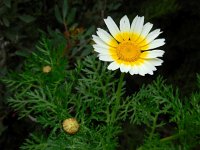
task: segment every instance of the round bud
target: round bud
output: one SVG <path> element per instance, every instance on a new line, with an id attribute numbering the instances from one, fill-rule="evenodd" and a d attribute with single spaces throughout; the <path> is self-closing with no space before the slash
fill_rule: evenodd
<path id="1" fill-rule="evenodd" d="M 74 133 L 78 132 L 79 128 L 79 125 L 76 119 L 74 118 L 68 118 L 70 119 L 66 119 L 64 120 L 62 126 L 63 124 L 63 129 L 69 134 L 76 134 Z"/>
<path id="2" fill-rule="evenodd" d="M 43 70 L 44 73 L 48 73 L 53 69 L 49 66 L 45 66 L 44 65 Z"/>

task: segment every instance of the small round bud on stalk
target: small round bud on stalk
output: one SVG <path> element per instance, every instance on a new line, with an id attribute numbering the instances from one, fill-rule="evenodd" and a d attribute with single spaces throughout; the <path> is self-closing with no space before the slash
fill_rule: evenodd
<path id="1" fill-rule="evenodd" d="M 66 119 L 64 120 L 62 126 L 63 124 L 63 129 L 69 134 L 76 134 L 74 133 L 78 132 L 79 128 L 79 125 L 76 119 L 74 118 L 68 118 L 70 119 Z"/>
<path id="2" fill-rule="evenodd" d="M 44 73 L 48 73 L 53 69 L 49 66 L 45 66 L 44 65 L 43 70 Z"/>

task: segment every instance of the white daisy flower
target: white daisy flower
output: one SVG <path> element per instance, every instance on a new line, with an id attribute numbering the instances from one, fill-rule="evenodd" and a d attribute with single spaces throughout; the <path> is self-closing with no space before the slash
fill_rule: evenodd
<path id="1" fill-rule="evenodd" d="M 121 17 L 119 29 L 118 27 L 110 16 L 103 20 L 107 26 L 110 34 L 106 31 L 100 28 L 97 29 L 97 36 L 93 34 L 93 39 L 95 43 L 93 46 L 95 51 L 99 53 L 98 56 L 100 60 L 104 61 L 111 62 L 108 67 L 109 70 L 113 70 L 120 69 L 121 72 L 129 72 L 131 75 L 136 74 L 143 75 L 148 74 L 152 75 L 154 70 L 156 70 L 156 66 L 160 66 L 164 61 L 156 57 L 162 57 L 164 53 L 164 50 L 155 49 L 165 44 L 165 38 L 155 39 L 162 33 L 159 28 L 151 32 L 149 31 L 153 28 L 153 24 L 149 23 L 144 24 L 144 17 L 136 16 L 131 24 L 126 14 L 122 19 Z"/>

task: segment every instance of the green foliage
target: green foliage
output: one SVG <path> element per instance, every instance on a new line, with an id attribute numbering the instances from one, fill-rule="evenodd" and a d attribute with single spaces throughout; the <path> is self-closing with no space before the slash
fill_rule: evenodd
<path id="1" fill-rule="evenodd" d="M 116 145 L 116 136 L 120 129 L 115 120 L 117 116 L 115 110 L 118 108 L 113 108 L 115 105 L 115 85 L 118 81 L 112 82 L 115 76 L 110 72 L 106 72 L 106 63 L 102 66 L 101 62 L 96 61 L 94 56 L 88 57 L 86 59 L 83 63 L 79 61 L 75 69 L 69 69 L 63 54 L 63 46 L 58 47 L 56 48 L 52 47 L 50 41 L 46 39 L 42 39 L 37 46 L 37 52 L 33 53 L 27 61 L 24 68 L 23 72 L 18 74 L 12 73 L 10 79 L 6 79 L 4 80 L 8 86 L 15 94 L 8 100 L 10 105 L 23 117 L 27 116 L 43 126 L 43 128 L 53 128 L 48 138 L 45 145 L 41 139 L 39 144 L 36 137 L 32 136 L 33 140 L 27 140 L 27 143 L 21 148 L 23 149 L 31 149 L 32 144 L 38 144 L 38 147 L 32 146 L 36 149 L 42 149 L 42 147 L 46 148 L 46 146 L 51 149 L 66 149 L 66 139 L 68 143 L 67 147 L 71 148 L 88 149 L 113 149 Z M 72 138 L 63 131 L 61 127 L 61 124 L 63 120 L 70 117 L 75 117 L 79 120 L 81 127 L 79 133 Z M 48 65 L 52 67 L 52 71 L 48 73 L 42 72 L 42 67 Z M 102 94 L 102 98 L 98 96 Z M 31 147 L 27 148 L 27 144 Z M 109 97 L 108 94 L 112 94 Z"/>
<path id="2" fill-rule="evenodd" d="M 53 150 L 57 149 L 62 150 L 66 150 L 76 149 L 80 150 L 91 149 L 113 149 L 116 145 L 115 141 L 110 141 L 110 137 L 107 137 L 108 134 L 112 134 L 110 132 L 117 129 L 107 128 L 102 128 L 98 130 L 90 129 L 83 126 L 82 127 L 78 134 L 72 136 L 62 132 L 62 130 L 59 134 L 55 133 L 51 133 L 48 137 L 44 137 L 44 135 L 32 134 L 31 134 L 29 139 L 26 140 L 26 141 L 20 148 L 24 150 L 28 149 L 37 150 L 43 150 L 48 149 Z"/>
<path id="3" fill-rule="evenodd" d="M 184 103 L 179 98 L 179 93 L 177 89 L 176 90 L 171 86 L 165 84 L 164 80 L 159 76 L 153 83 L 142 87 L 138 93 L 133 94 L 133 96 L 126 99 L 123 104 L 125 109 L 121 111 L 121 116 L 125 119 L 130 116 L 130 121 L 135 124 L 144 125 L 147 127 L 147 132 L 149 136 L 146 137 L 143 146 L 138 149 L 176 149 L 180 148 L 183 149 L 189 149 L 193 148 L 197 144 L 199 144 L 199 137 L 200 133 L 198 129 L 200 128 L 200 115 L 199 117 L 200 109 L 199 103 L 200 101 L 200 93 L 192 94 L 191 98 L 187 98 Z M 160 138 L 162 136 L 162 130 L 168 126 L 173 123 L 175 126 L 170 133 L 175 134 L 168 137 Z M 179 143 L 178 147 L 173 147 L 171 142 L 168 141 L 176 142 L 174 143 Z M 167 119 L 163 119 L 163 117 L 167 117 Z M 199 77 L 198 80 L 199 83 Z"/>
<path id="4" fill-rule="evenodd" d="M 118 137 L 119 133 L 124 131 L 120 127 L 123 120 L 129 120 L 132 124 L 146 127 L 143 142 L 137 143 L 136 147 L 140 150 L 153 149 L 189 149 L 194 147 L 199 144 L 200 112 L 200 107 L 199 103 L 200 97 L 200 92 L 191 95 L 191 97 L 184 100 L 180 100 L 179 95 L 179 91 L 171 86 L 166 84 L 162 77 L 159 77 L 149 85 L 143 85 L 140 90 L 128 97 L 125 97 L 124 79 L 124 73 L 118 79 L 116 73 L 107 70 L 107 63 L 103 63 L 97 60 L 95 56 L 89 56 L 82 60 L 79 59 L 74 67 L 70 66 L 66 55 L 64 55 L 65 45 L 61 43 L 55 46 L 54 40 L 43 37 L 36 47 L 37 49 L 27 60 L 22 71 L 17 73 L 12 71 L 9 76 L 3 80 L 9 89 L 12 95 L 8 100 L 9 105 L 15 109 L 19 114 L 21 118 L 28 117 L 42 127 L 42 131 L 37 131 L 29 137 L 21 147 L 22 150 L 29 149 L 78 149 L 82 150 L 87 149 L 105 149 L 107 150 L 116 149 L 118 141 Z M 66 133 L 62 128 L 62 120 L 72 117 L 76 117 L 80 125 L 80 130 L 73 136 Z M 166 127 L 173 123 L 171 131 L 167 136 L 163 133 Z M 48 73 L 43 72 L 43 66 L 49 66 L 53 69 Z M 198 75 L 198 82 L 200 80 Z"/>
<path id="5" fill-rule="evenodd" d="M 145 15 L 146 20 L 159 19 L 165 15 L 173 13 L 180 9 L 179 3 L 175 0 L 133 1 L 127 2 L 119 0 L 113 2 L 112 0 L 98 1 L 68 0 L 58 1 L 20 0 L 16 1 L 8 0 L 3 0 L 0 4 L 0 24 L 2 37 L 0 45 L 2 47 L 0 67 L 6 62 L 5 43 L 9 43 L 14 50 L 14 55 L 23 56 L 27 57 L 22 69 L 8 73 L 3 79 L 9 93 L 8 104 L 19 114 L 19 118 L 29 118 L 32 122 L 36 122 L 38 128 L 31 134 L 27 138 L 20 148 L 24 150 L 47 150 L 77 149 L 84 150 L 90 149 L 101 150 L 112 150 L 118 148 L 120 141 L 120 135 L 124 130 L 121 125 L 126 121 L 134 126 L 136 125 L 143 128 L 144 132 L 128 131 L 142 134 L 143 140 L 135 140 L 132 147 L 136 147 L 140 150 L 155 149 L 161 150 L 169 149 L 173 150 L 180 149 L 189 150 L 200 144 L 200 92 L 196 91 L 188 97 L 184 99 L 180 98 L 180 91 L 172 86 L 167 84 L 165 80 L 160 76 L 150 84 L 142 86 L 138 92 L 133 92 L 131 96 L 126 97 L 124 74 L 119 74 L 107 70 L 107 63 L 103 63 L 97 60 L 95 56 L 91 54 L 91 36 L 94 32 L 95 27 L 92 25 L 101 25 L 102 19 L 109 15 L 119 19 L 123 14 L 118 12 L 126 12 L 128 16 L 133 17 L 138 14 Z M 62 128 L 62 123 L 64 119 L 73 117 L 76 118 L 80 125 L 80 130 L 74 135 L 67 134 Z M 34 42 L 42 32 L 42 38 L 33 51 Z M 44 72 L 42 68 L 46 66 L 52 67 L 50 72 Z M 198 85 L 200 88 L 200 76 L 197 74 Z M 32 55 L 26 55 L 31 49 Z"/>
<path id="6" fill-rule="evenodd" d="M 2 36 L 12 42 L 13 45 L 14 43 L 14 46 L 22 48 L 25 45 L 20 42 L 22 42 L 21 40 L 28 36 L 31 41 L 32 40 L 38 35 L 35 31 L 35 33 L 31 32 L 31 29 L 33 29 L 33 27 L 38 27 L 38 25 L 34 23 L 42 14 L 42 11 L 35 8 L 41 8 L 42 6 L 41 4 L 37 3 L 36 2 L 33 9 L 33 7 L 31 8 L 29 4 L 32 2 L 30 0 L 26 1 L 22 0 L 16 1 L 8 0 L 4 0 L 2 4 L 0 1 L 0 20 L 1 32 Z M 23 6 L 26 6 L 30 9 L 24 8 L 23 8 Z M 36 10 L 39 11 L 36 13 L 32 13 Z M 31 24 L 29 23 L 32 23 L 31 27 L 27 25 L 30 25 Z M 31 36 L 28 35 L 33 35 Z M 22 31 L 23 29 L 23 33 Z"/>
<path id="7" fill-rule="evenodd" d="M 55 13 L 55 16 L 58 22 L 62 24 L 66 27 L 68 25 L 70 25 L 76 21 L 74 21 L 76 13 L 76 9 L 74 8 L 70 8 L 69 10 L 68 4 L 68 0 L 63 0 L 63 4 L 62 5 L 61 4 L 62 8 L 61 12 L 58 5 L 55 5 L 54 9 Z"/>
<path id="8" fill-rule="evenodd" d="M 33 0 L 35 1 L 27 0 L 20 0 L 16 1 L 10 0 L 3 0 L 0 4 L 0 36 L 2 37 L 0 45 L 2 47 L 4 42 L 8 43 L 6 49 L 6 54 L 5 56 L 0 53 L 0 58 L 4 56 L 5 62 L 2 64 L 0 64 L 0 67 L 7 67 L 5 63 L 14 57 L 19 56 L 25 57 L 30 54 L 33 50 L 36 42 L 41 34 L 40 30 L 44 33 L 48 33 L 48 35 L 55 36 L 52 38 L 58 38 L 58 33 L 64 37 L 65 42 L 70 40 L 72 51 L 70 48 L 70 52 L 73 52 L 73 56 L 77 55 L 81 57 L 89 54 L 91 49 L 87 46 L 90 41 L 88 38 L 94 30 L 94 26 L 88 27 L 91 30 L 85 30 L 83 25 L 79 23 L 76 18 L 77 10 L 74 6 L 74 4 L 66 0 L 60 1 L 47 1 Z M 79 31 L 79 27 L 81 30 L 81 32 L 76 32 Z"/>
<path id="9" fill-rule="evenodd" d="M 149 19 L 162 17 L 167 14 L 169 14 L 175 12 L 179 9 L 180 6 L 178 4 L 176 0 L 156 0 L 152 1 L 147 1 L 143 3 L 141 7 L 141 11 L 145 16 L 146 17 Z"/>
<path id="10" fill-rule="evenodd" d="M 170 142 L 161 142 L 159 137 L 158 135 L 154 135 L 151 139 L 145 139 L 144 144 L 142 147 L 138 148 L 138 150 L 146 150 L 150 149 L 155 150 L 176 150 L 179 148 L 177 147 Z"/>
<path id="11" fill-rule="evenodd" d="M 132 116 L 130 117 L 131 121 L 132 122 L 138 124 L 148 124 L 149 122 L 153 122 L 155 116 L 159 116 L 161 114 L 165 114 L 169 113 L 176 114 L 178 113 L 181 106 L 181 103 L 178 96 L 178 90 L 173 91 L 175 90 L 171 86 L 167 86 L 164 82 L 164 80 L 160 77 L 158 77 L 153 83 L 147 86 L 143 86 L 138 93 L 133 94 L 133 96 L 129 97 L 124 103 L 123 105 L 132 107 L 127 109 L 132 112 Z M 125 120 L 127 114 L 123 114 L 123 113 L 127 111 L 121 112 Z M 163 124 L 163 122 L 160 123 Z"/>

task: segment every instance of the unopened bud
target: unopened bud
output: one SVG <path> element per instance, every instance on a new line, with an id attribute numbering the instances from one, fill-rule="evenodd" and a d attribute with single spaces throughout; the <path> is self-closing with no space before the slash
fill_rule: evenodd
<path id="1" fill-rule="evenodd" d="M 79 125 L 76 119 L 74 118 L 71 118 L 64 120 L 62 126 L 63 124 L 63 128 L 67 133 L 72 134 L 76 134 L 74 133 L 78 132 L 79 128 Z"/>
<path id="2" fill-rule="evenodd" d="M 45 66 L 44 65 L 43 70 L 44 73 L 48 73 L 53 69 L 49 66 Z"/>

